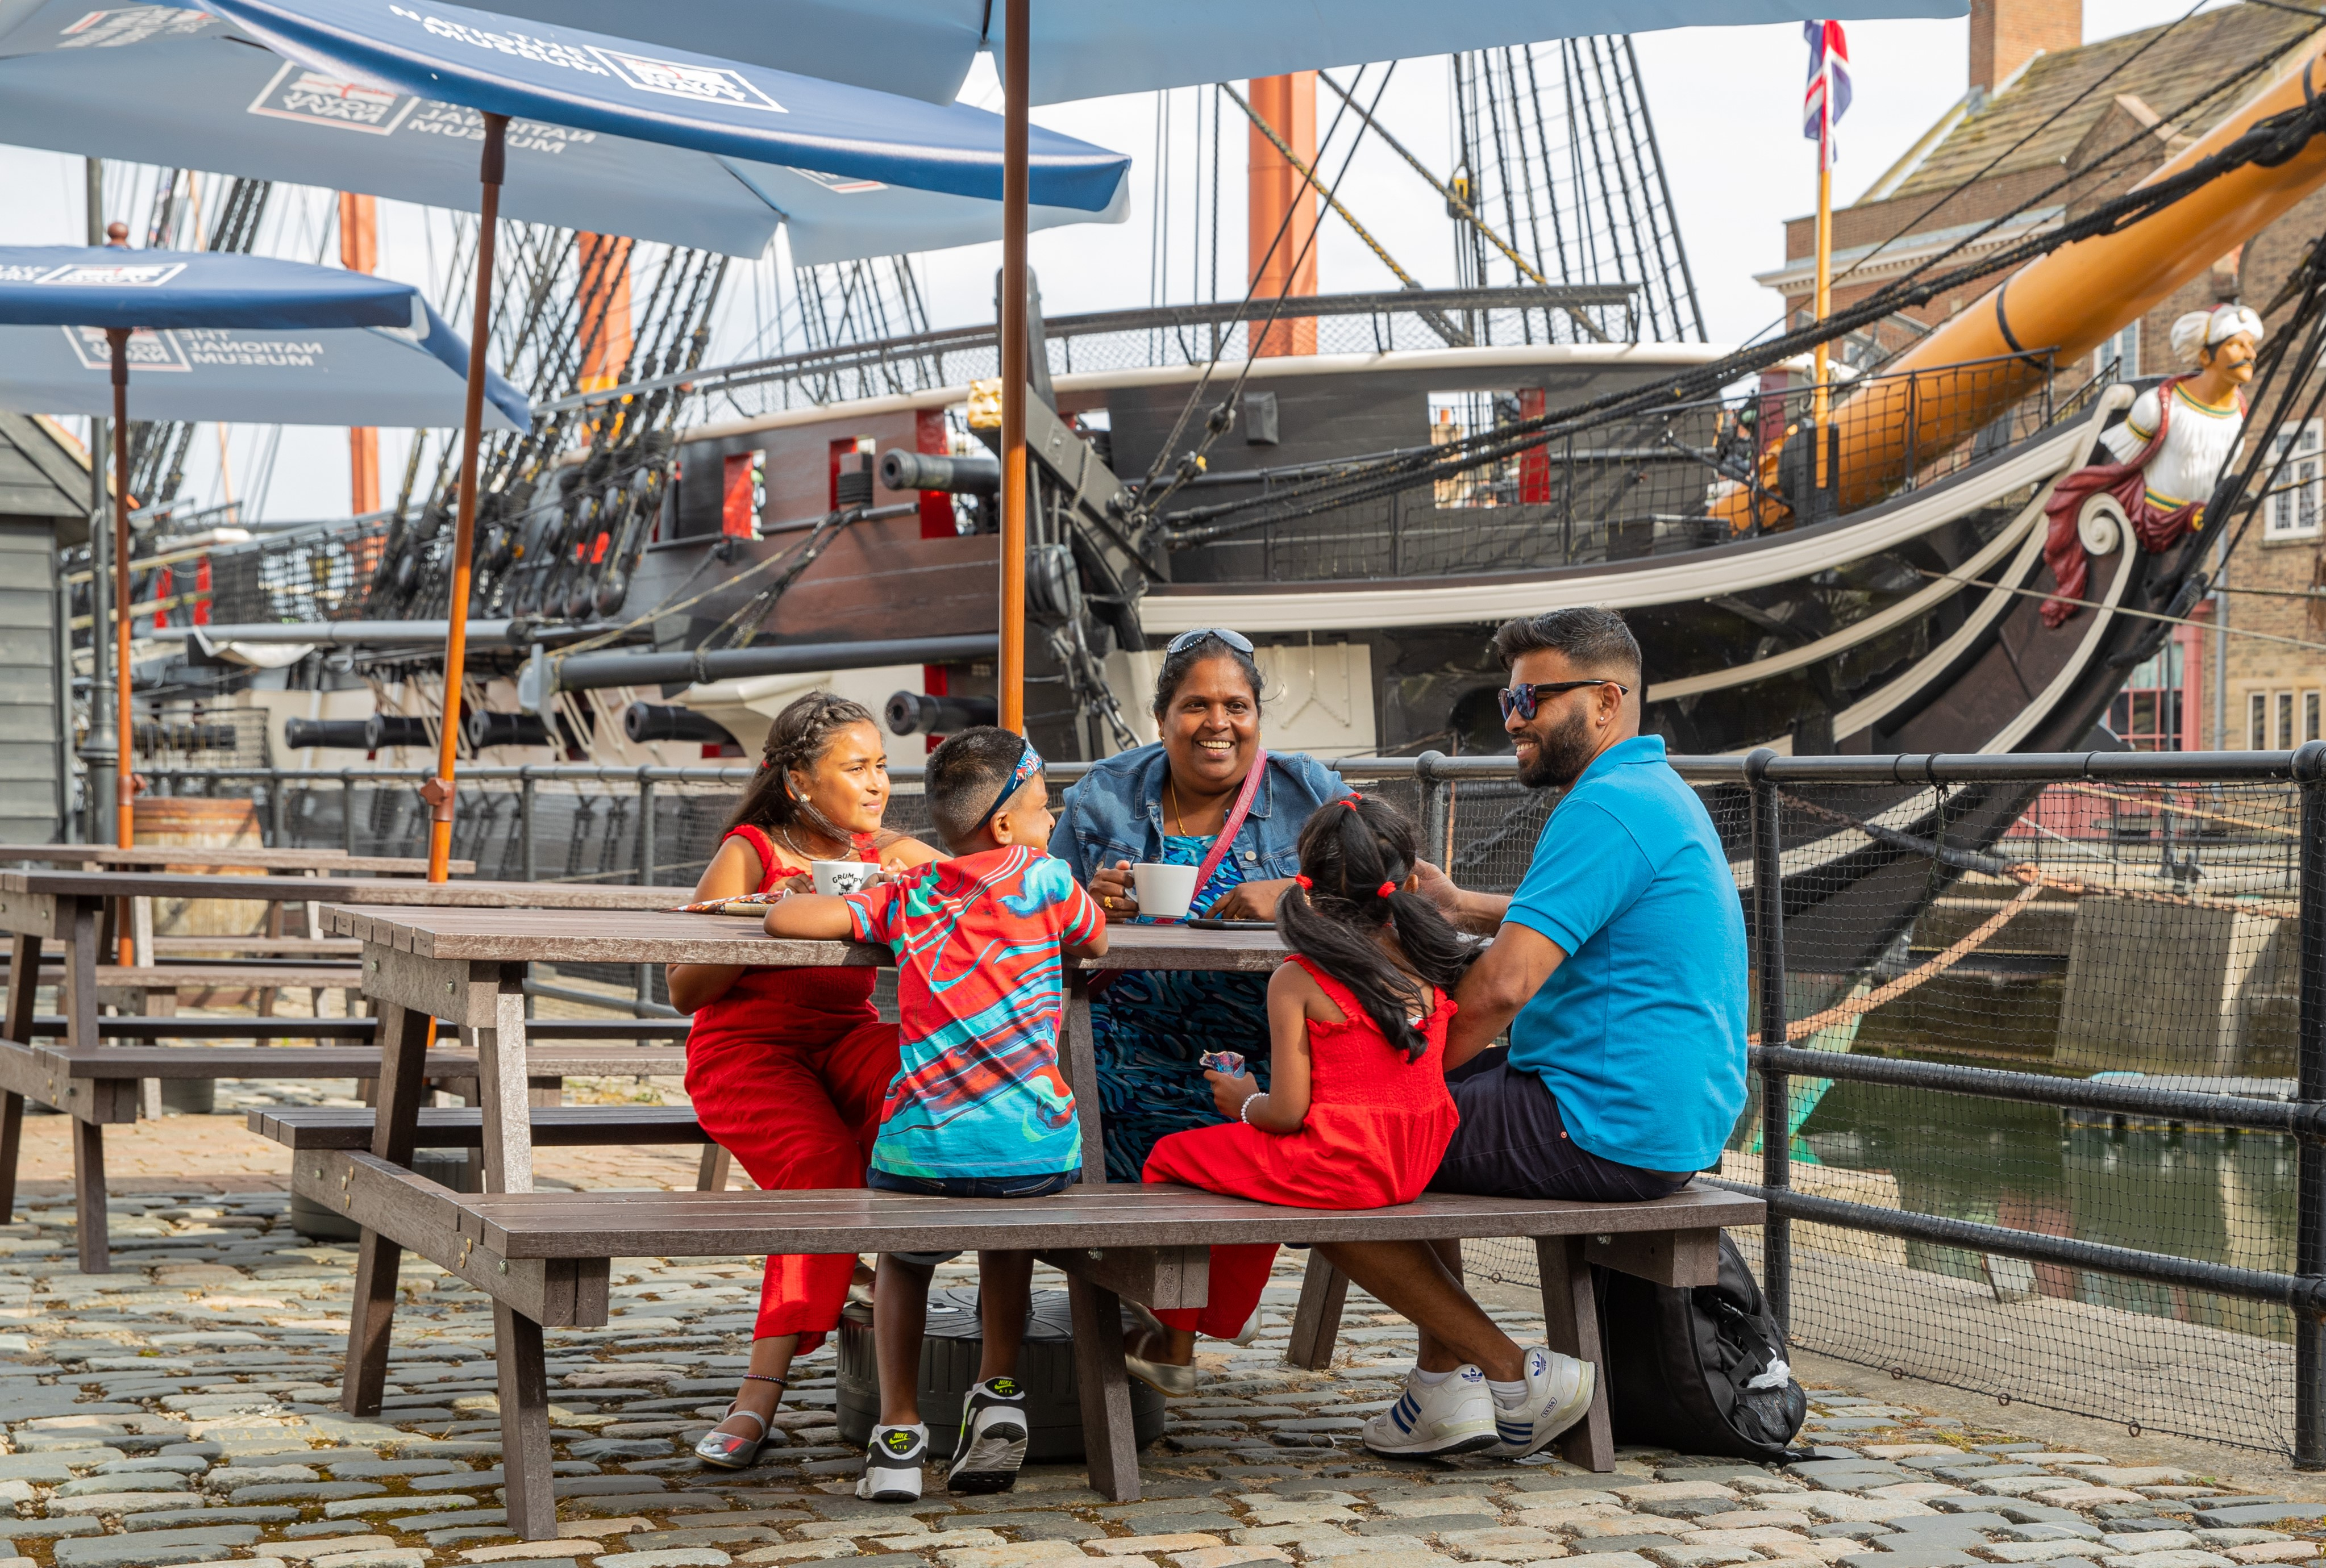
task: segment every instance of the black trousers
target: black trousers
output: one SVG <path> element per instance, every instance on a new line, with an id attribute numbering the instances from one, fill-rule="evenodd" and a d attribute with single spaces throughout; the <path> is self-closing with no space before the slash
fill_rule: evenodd
<path id="1" fill-rule="evenodd" d="M 1557 1098 L 1540 1077 L 1509 1065 L 1506 1048 L 1496 1045 L 1447 1073 L 1447 1085 L 1461 1117 L 1459 1126 L 1429 1186 L 1432 1191 L 1526 1199 L 1565 1199 L 1600 1202 L 1643 1201 L 1664 1197 L 1684 1186 L 1692 1174 L 1669 1174 L 1612 1162 L 1584 1150 L 1569 1137 Z"/>

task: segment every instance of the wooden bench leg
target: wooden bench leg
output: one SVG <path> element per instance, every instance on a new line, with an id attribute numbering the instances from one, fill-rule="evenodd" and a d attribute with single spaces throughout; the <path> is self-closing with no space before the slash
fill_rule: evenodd
<path id="1" fill-rule="evenodd" d="M 381 1411 L 398 1285 L 402 1248 L 395 1242 L 368 1229 L 359 1238 L 358 1270 L 350 1311 L 350 1337 L 343 1371 L 342 1406 L 349 1415 L 375 1416 Z"/>
<path id="2" fill-rule="evenodd" d="M 1091 1489 L 1113 1501 L 1138 1501 L 1141 1492 L 1137 1449 L 1123 1350 L 1120 1298 L 1112 1292 L 1069 1275 L 1068 1287 L 1077 1383 Z"/>
<path id="3" fill-rule="evenodd" d="M 24 1097 L 14 1093 L 0 1094 L 0 1224 L 14 1220 L 15 1193 L 21 1154 Z"/>
<path id="4" fill-rule="evenodd" d="M 35 997 L 41 958 L 42 938 L 18 934 L 12 942 L 10 980 L 5 1017 L 0 1021 L 0 1035 L 20 1044 L 29 1044 L 35 1016 Z M 0 1097 L 0 1222 L 13 1222 L 24 1103 L 23 1096 L 12 1093 Z"/>
<path id="5" fill-rule="evenodd" d="M 110 1273 L 108 1225 L 102 1125 L 75 1116 L 72 1119 L 75 1188 L 79 1269 L 84 1275 Z"/>
<path id="6" fill-rule="evenodd" d="M 522 1540 L 552 1540 L 558 1535 L 554 1492 L 547 1392 L 542 1326 L 498 1302 L 494 1308 L 497 1370 L 508 1527 Z"/>
<path id="7" fill-rule="evenodd" d="M 706 1192 L 724 1192 L 731 1179 L 732 1154 L 722 1146 L 714 1143 L 705 1146 L 699 1166 L 697 1190 Z"/>
<path id="8" fill-rule="evenodd" d="M 1310 1249 L 1286 1359 L 1289 1365 L 1312 1370 L 1327 1369 L 1333 1356 L 1350 1281 L 1317 1249 Z"/>
<path id="9" fill-rule="evenodd" d="M 1614 1454 L 1608 1373 L 1601 1339 L 1594 1281 L 1580 1237 L 1539 1238 L 1536 1244 L 1543 1297 L 1548 1348 L 1593 1363 L 1596 1374 L 1592 1405 L 1586 1417 L 1559 1441 L 1560 1452 L 1568 1461 L 1600 1474 L 1614 1471 Z"/>
<path id="10" fill-rule="evenodd" d="M 400 1272 L 401 1247 L 386 1236 L 367 1229 L 360 1237 L 356 1286 L 350 1308 L 350 1333 L 343 1370 L 342 1407 L 354 1415 L 377 1415 L 382 1406 Z M 389 1003 L 383 1006 L 379 1035 L 383 1060 L 377 1089 L 372 1153 L 396 1164 L 409 1166 L 416 1137 L 416 1116 L 425 1089 L 425 1053 L 432 1020 L 421 1013 Z"/>

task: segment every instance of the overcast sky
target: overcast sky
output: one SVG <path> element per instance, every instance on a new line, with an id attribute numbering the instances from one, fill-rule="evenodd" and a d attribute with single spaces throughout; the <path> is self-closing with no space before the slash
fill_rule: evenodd
<path id="1" fill-rule="evenodd" d="M 1683 238 L 1712 339 L 1730 342 L 1758 332 L 1776 314 L 1776 298 L 1751 279 L 1782 261 L 1782 222 L 1814 205 L 1814 153 L 1799 131 L 1806 51 L 1798 25 L 1686 30 L 1637 36 L 1639 58 Z M 1047 311 L 1059 313 L 1209 297 L 1209 177 L 1194 167 L 1201 88 L 1174 93 L 1167 111 L 1153 93 L 1037 109 L 1036 121 L 1133 156 L 1130 220 L 1042 233 L 1031 244 Z M 1968 81 L 1965 21 L 1850 23 L 1855 104 L 1843 124 L 1836 199 L 1846 202 L 1865 188 L 1963 93 Z M 244 497 L 274 445 L 263 515 L 281 520 L 347 513 L 347 438 L 338 431 L 288 429 L 279 436 L 240 426 L 222 443 L 208 431 L 195 442 L 187 488 L 206 502 L 221 497 L 220 449 Z M 1369 137 L 1338 187 L 1341 199 L 1409 272 L 1431 286 L 1455 282 L 1452 233 L 1439 202 L 1402 162 Z M 44 153 L 0 149 L 0 244 L 80 244 L 84 222 L 81 161 Z M 1451 160 L 1447 63 L 1440 58 L 1400 63 L 1378 109 L 1381 121 L 1442 176 Z M 929 311 L 935 326 L 991 320 L 998 244 L 924 257 Z M 416 209 L 383 202 L 381 271 L 430 288 L 444 231 Z M 336 262 L 327 193 L 277 190 L 266 246 L 278 254 Z M 1222 293 L 1242 292 L 1244 131 L 1232 104 L 1223 140 L 1219 247 Z M 1395 287 L 1395 280 L 1344 225 L 1328 217 L 1319 243 L 1320 290 L 1337 292 Z M 767 327 L 757 313 L 773 263 L 734 273 L 711 359 L 742 357 Z M 2167 22 L 2189 9 L 2187 0 L 2086 0 L 2088 41 Z M 1154 213 L 1158 116 L 1168 112 L 1168 271 L 1156 286 Z M 998 110 L 1000 93 L 982 62 L 963 97 Z M 403 432 L 382 432 L 388 490 L 402 471 Z M 1342 165 L 1329 149 L 1319 163 L 1329 180 Z M 1320 92 L 1320 130 L 1336 101 Z M 1209 146 L 1209 107 L 1203 107 L 1201 144 Z"/>

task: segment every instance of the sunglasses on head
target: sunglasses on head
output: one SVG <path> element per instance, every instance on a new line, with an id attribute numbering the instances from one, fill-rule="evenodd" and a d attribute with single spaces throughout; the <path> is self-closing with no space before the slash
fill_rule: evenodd
<path id="1" fill-rule="evenodd" d="M 1629 686 L 1605 678 L 1552 682 L 1522 684 L 1501 690 L 1496 693 L 1501 711 L 1506 720 L 1514 715 L 1530 720 L 1536 715 L 1540 700 L 1571 691 L 1604 685 L 1614 685 L 1619 691 L 1628 694 Z"/>
<path id="2" fill-rule="evenodd" d="M 1235 651 L 1249 655 L 1254 653 L 1254 645 L 1242 634 L 1228 628 L 1197 628 L 1182 633 L 1167 645 L 1165 654 L 1167 657 L 1177 654 L 1208 638 L 1215 638 Z"/>

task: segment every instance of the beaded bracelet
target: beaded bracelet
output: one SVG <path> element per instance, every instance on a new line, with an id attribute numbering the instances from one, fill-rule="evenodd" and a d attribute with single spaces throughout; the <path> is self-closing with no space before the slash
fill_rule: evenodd
<path id="1" fill-rule="evenodd" d="M 1246 1098 L 1240 1108 L 1240 1120 L 1245 1125 L 1250 1126 L 1249 1112 L 1252 1104 L 1259 1099 L 1266 1097 L 1265 1091 Z"/>

